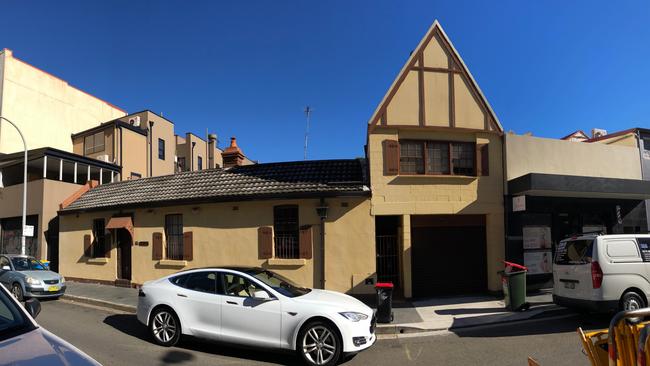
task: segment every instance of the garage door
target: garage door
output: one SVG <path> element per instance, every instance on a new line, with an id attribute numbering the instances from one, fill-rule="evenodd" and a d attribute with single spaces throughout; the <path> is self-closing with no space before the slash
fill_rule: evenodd
<path id="1" fill-rule="evenodd" d="M 412 284 L 414 297 L 429 297 L 447 295 L 468 294 L 486 292 L 487 286 L 486 250 L 485 226 L 478 226 L 476 219 L 468 218 L 466 223 L 472 226 L 464 226 L 455 221 L 452 226 L 412 226 Z M 441 224 L 445 224 L 443 219 Z"/>

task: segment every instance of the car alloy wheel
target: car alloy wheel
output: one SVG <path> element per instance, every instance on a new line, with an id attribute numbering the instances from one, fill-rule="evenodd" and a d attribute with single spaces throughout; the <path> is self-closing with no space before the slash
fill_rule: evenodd
<path id="1" fill-rule="evenodd" d="M 337 349 L 338 343 L 335 334 L 328 328 L 322 325 L 315 325 L 307 330 L 304 334 L 302 340 L 302 350 L 304 358 L 314 365 L 325 365 L 331 362 L 338 354 Z"/>
<path id="2" fill-rule="evenodd" d="M 171 346 L 175 344 L 179 337 L 179 331 L 180 331 L 178 323 L 174 314 L 167 310 L 159 310 L 154 315 L 151 324 L 151 330 L 152 334 L 158 343 L 165 346 Z"/>
<path id="3" fill-rule="evenodd" d="M 22 289 L 20 285 L 16 283 L 12 287 L 12 295 L 19 301 L 23 301 L 23 293 Z"/>

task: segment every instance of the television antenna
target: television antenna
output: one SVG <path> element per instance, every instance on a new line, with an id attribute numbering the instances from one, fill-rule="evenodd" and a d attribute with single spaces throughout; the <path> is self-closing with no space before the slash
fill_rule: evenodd
<path id="1" fill-rule="evenodd" d="M 307 160 L 308 137 L 309 135 L 310 121 L 313 110 L 310 106 L 306 106 L 304 110 L 304 112 L 306 116 L 306 127 L 304 143 L 304 160 Z"/>

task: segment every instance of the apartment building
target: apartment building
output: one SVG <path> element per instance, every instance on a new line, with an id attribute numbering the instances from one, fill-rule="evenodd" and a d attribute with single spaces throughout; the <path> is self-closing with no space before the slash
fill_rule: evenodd
<path id="1" fill-rule="evenodd" d="M 15 57 L 10 49 L 2 49 L 0 53 L 0 115 L 16 124 L 26 138 L 28 150 L 49 147 L 72 153 L 73 147 L 70 138 L 71 134 L 126 115 L 124 110 L 94 96 L 71 85 L 67 82 Z M 23 143 L 13 126 L 0 122 L 0 153 L 7 154 L 23 150 Z"/>

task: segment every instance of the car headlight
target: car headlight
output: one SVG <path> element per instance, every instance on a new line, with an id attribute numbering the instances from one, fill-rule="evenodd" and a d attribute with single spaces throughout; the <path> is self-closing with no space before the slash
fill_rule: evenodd
<path id="1" fill-rule="evenodd" d="M 340 312 L 339 314 L 351 321 L 354 322 L 358 322 L 362 320 L 368 319 L 368 315 L 362 313 L 356 312 Z"/>
<path id="2" fill-rule="evenodd" d="M 40 285 L 41 281 L 35 278 L 27 276 L 25 281 L 26 281 L 27 284 L 34 285 Z"/>
<path id="3" fill-rule="evenodd" d="M 65 283 L 65 277 L 63 276 L 61 276 L 60 281 L 60 283 Z"/>

